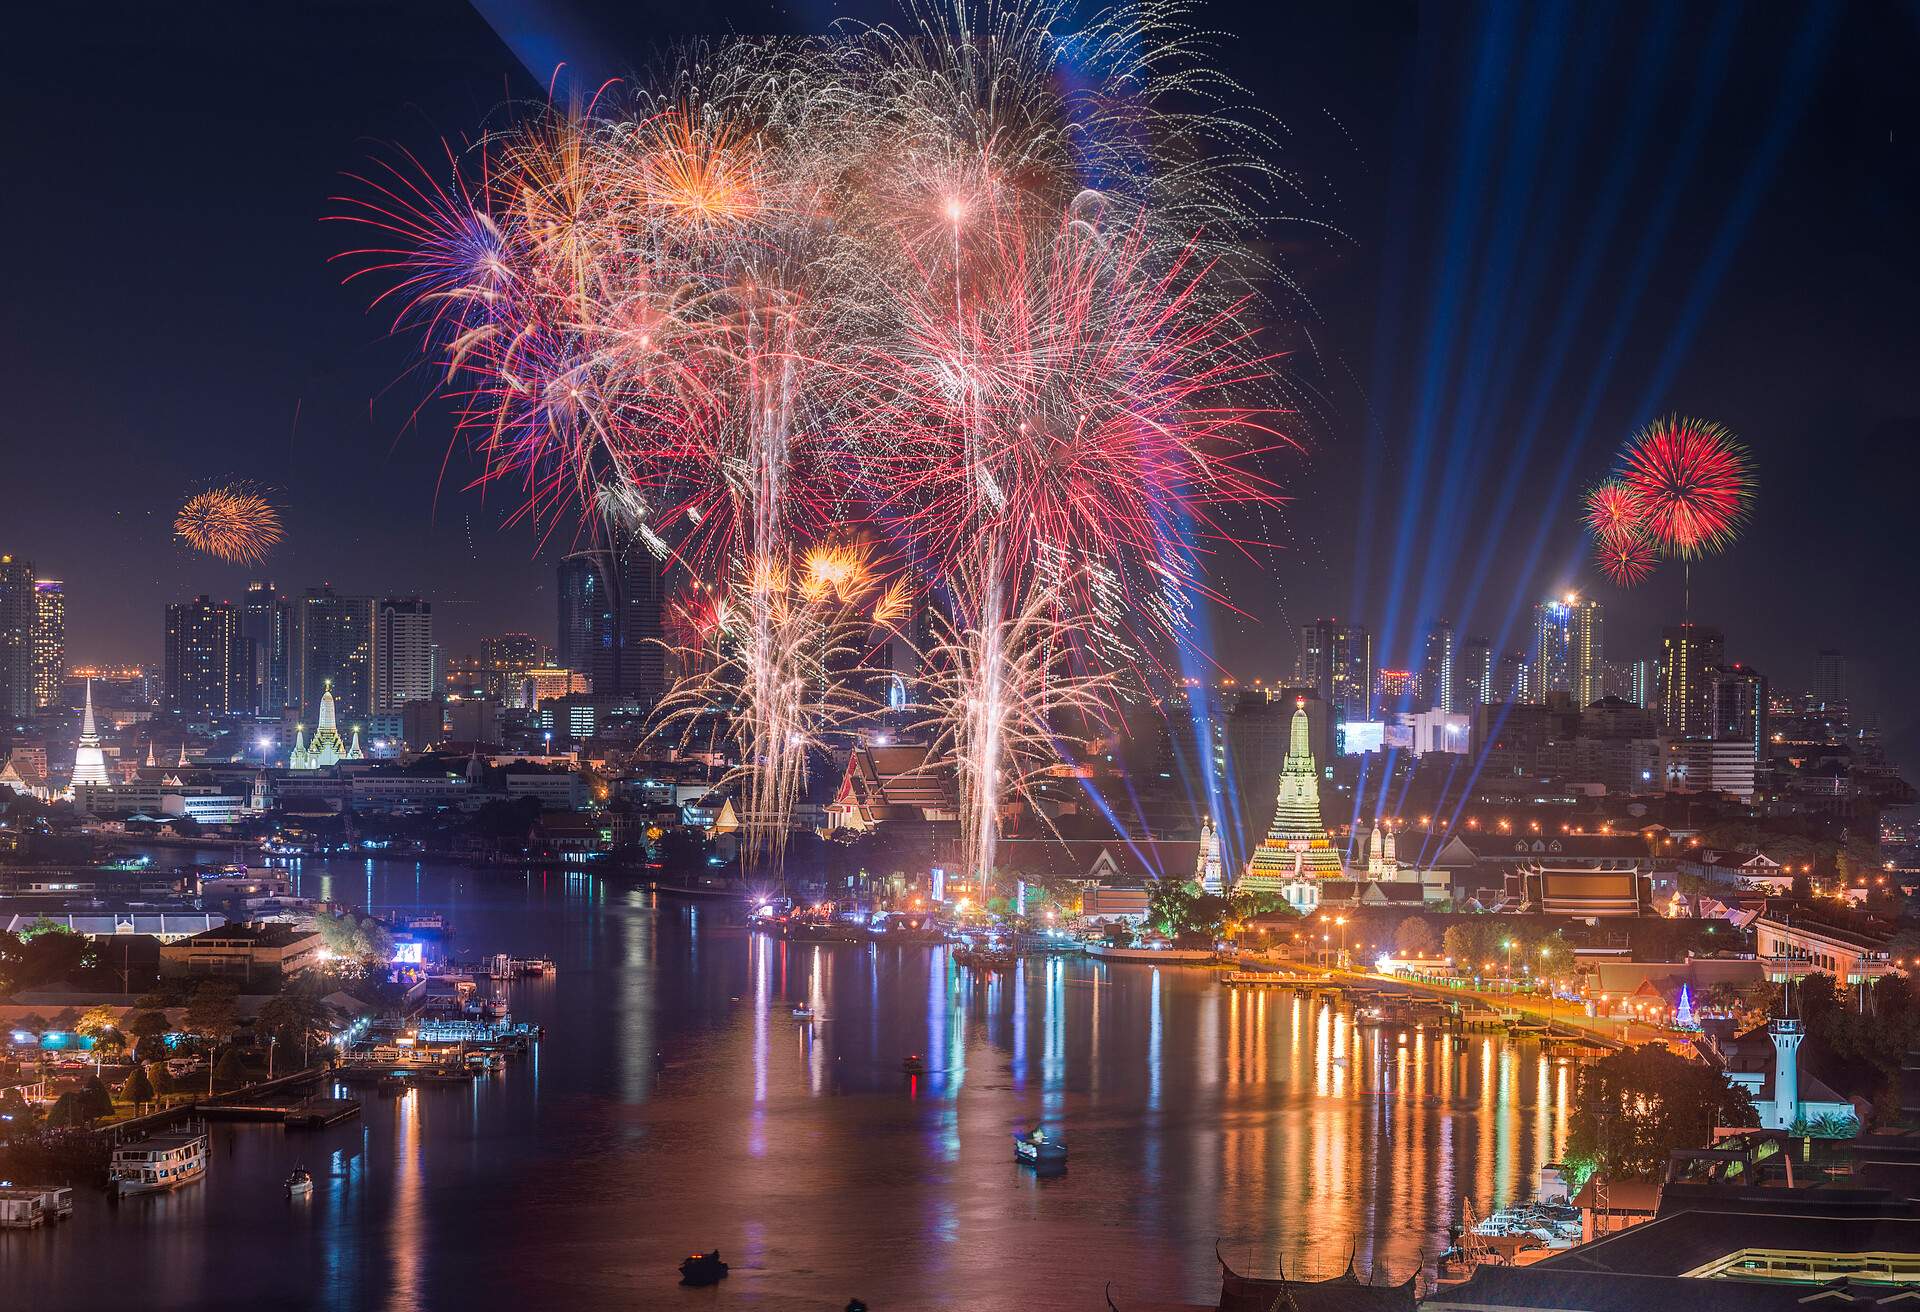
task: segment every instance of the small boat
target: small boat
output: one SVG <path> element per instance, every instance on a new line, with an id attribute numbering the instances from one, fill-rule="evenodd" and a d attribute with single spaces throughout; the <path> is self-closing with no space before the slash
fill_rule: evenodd
<path id="1" fill-rule="evenodd" d="M 792 1017 L 798 1020 L 813 1020 L 814 1012 L 810 1006 L 802 1004 L 793 1006 L 791 1010 Z"/>
<path id="2" fill-rule="evenodd" d="M 300 1198 L 310 1196 L 314 1190 L 314 1183 L 311 1173 L 303 1167 L 297 1167 L 285 1180 L 286 1192 L 290 1198 Z"/>
<path id="3" fill-rule="evenodd" d="M 1015 1160 L 1023 1164 L 1039 1167 L 1065 1167 L 1068 1155 L 1067 1145 L 1048 1137 L 1044 1128 L 1036 1127 L 1029 1131 L 1014 1132 L 1012 1136 L 1015 1146 Z"/>
<path id="4" fill-rule="evenodd" d="M 912 1075 L 924 1073 L 926 1068 L 923 1058 L 918 1054 L 912 1054 L 903 1059 L 901 1064 L 903 1072 Z"/>
<path id="5" fill-rule="evenodd" d="M 407 1089 L 407 1082 L 400 1075 L 387 1075 L 382 1077 L 377 1081 L 376 1088 L 379 1095 L 383 1097 L 399 1096 L 405 1093 Z"/>
<path id="6" fill-rule="evenodd" d="M 698 1287 L 711 1286 L 728 1276 L 729 1268 L 716 1249 L 709 1253 L 696 1253 L 687 1257 L 680 1265 L 681 1284 Z"/>

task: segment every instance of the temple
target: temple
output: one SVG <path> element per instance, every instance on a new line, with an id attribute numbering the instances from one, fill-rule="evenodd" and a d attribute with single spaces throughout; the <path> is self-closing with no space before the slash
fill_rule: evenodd
<path id="1" fill-rule="evenodd" d="M 1217 895 L 1226 893 L 1223 866 L 1218 832 L 1209 815 L 1203 821 L 1196 864 L 1195 879 L 1204 892 Z"/>
<path id="2" fill-rule="evenodd" d="M 91 678 L 86 683 L 85 701 L 81 734 L 76 752 L 71 782 L 74 787 L 85 785 L 106 785 L 110 783 L 97 729 L 91 693 Z"/>
<path id="3" fill-rule="evenodd" d="M 288 768 L 292 770 L 314 770 L 328 768 L 345 759 L 357 759 L 359 752 L 357 729 L 353 750 L 349 750 L 337 728 L 335 703 L 331 688 L 331 680 L 326 680 L 320 704 L 318 723 L 311 742 L 305 742 L 303 729 L 296 728 L 296 740 L 288 761 Z"/>
<path id="4" fill-rule="evenodd" d="M 1268 832 L 1248 862 L 1243 879 L 1249 889 L 1266 892 L 1278 891 L 1301 876 L 1312 878 L 1340 877 L 1343 865 L 1322 823 L 1319 799 L 1317 764 L 1311 750 L 1304 699 L 1299 699 L 1291 722 L 1289 748 L 1280 774 L 1275 815 Z"/>

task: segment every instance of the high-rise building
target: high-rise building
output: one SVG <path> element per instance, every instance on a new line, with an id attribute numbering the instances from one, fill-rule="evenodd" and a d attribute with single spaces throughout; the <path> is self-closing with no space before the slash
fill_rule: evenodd
<path id="1" fill-rule="evenodd" d="M 1659 701 L 1659 664 L 1650 660 L 1639 660 L 1632 663 L 1630 670 L 1630 695 L 1628 699 L 1635 705 L 1642 708 L 1656 708 Z"/>
<path id="2" fill-rule="evenodd" d="M 547 653 L 542 643 L 530 633 L 508 632 L 480 639 L 479 663 L 481 687 L 485 696 L 497 702 L 518 705 L 521 687 L 526 671 L 547 665 Z"/>
<path id="3" fill-rule="evenodd" d="M 1844 732 L 1850 720 L 1848 662 L 1844 653 L 1835 649 L 1821 649 L 1816 653 L 1812 694 L 1815 710 L 1823 714 L 1829 722 Z"/>
<path id="4" fill-rule="evenodd" d="M 330 587 L 308 589 L 295 604 L 289 703 L 301 716 L 317 716 L 322 698 L 330 684 L 337 718 L 351 723 L 365 719 L 375 708 L 375 637 L 377 625 L 377 603 L 373 597 L 337 595 Z"/>
<path id="5" fill-rule="evenodd" d="M 387 713 L 400 712 L 408 702 L 432 698 L 436 694 L 432 604 L 418 597 L 382 599 L 377 629 L 376 710 Z"/>
<path id="6" fill-rule="evenodd" d="M 602 573 L 600 553 L 588 551 L 570 555 L 561 560 L 557 568 L 557 627 L 555 653 L 555 664 L 582 674 L 591 674 L 603 619 L 609 608 L 606 599 L 607 584 Z"/>
<path id="7" fill-rule="evenodd" d="M 1713 668 L 1709 672 L 1712 736 L 1719 740 L 1739 740 L 1749 744 L 1757 764 L 1770 761 L 1769 732 L 1769 685 L 1765 676 L 1751 667 L 1734 663 Z"/>
<path id="8" fill-rule="evenodd" d="M 1584 706 L 1604 696 L 1604 649 L 1601 605 L 1595 601 L 1571 593 L 1535 605 L 1526 700 L 1544 704 L 1552 693 L 1566 692 L 1576 706 Z"/>
<path id="9" fill-rule="evenodd" d="M 203 594 L 192 601 L 166 606 L 164 644 L 164 696 L 168 708 L 179 714 L 220 716 L 251 709 L 252 676 L 251 649 L 241 641 L 238 610 L 228 601 L 215 602 Z"/>
<path id="10" fill-rule="evenodd" d="M 1496 667 L 1491 640 L 1483 636 L 1468 636 L 1462 645 L 1456 665 L 1454 688 L 1455 710 L 1472 714 L 1481 706 L 1499 700 L 1496 688 Z"/>
<path id="11" fill-rule="evenodd" d="M 615 524 L 606 529 L 610 544 L 574 554 L 562 562 L 560 578 L 560 663 L 589 675 L 596 701 L 646 708 L 656 704 L 665 691 L 665 652 L 663 646 L 663 583 L 659 563 L 641 537 Z"/>
<path id="12" fill-rule="evenodd" d="M 40 579 L 35 581 L 35 613 L 32 634 L 32 678 L 35 709 L 45 709 L 55 705 L 60 698 L 66 663 L 66 608 L 63 582 L 55 579 Z"/>
<path id="13" fill-rule="evenodd" d="M 1712 737 L 1713 714 L 1711 702 L 1712 686 L 1707 672 L 1724 663 L 1724 637 L 1718 629 L 1688 623 L 1663 629 L 1659 697 L 1664 729 L 1678 737 Z"/>
<path id="14" fill-rule="evenodd" d="M 240 629 L 242 640 L 250 647 L 254 678 L 249 710 L 259 715 L 276 716 L 281 715 L 289 703 L 292 631 L 292 609 L 286 598 L 278 594 L 272 582 L 250 582 L 240 608 Z"/>
<path id="15" fill-rule="evenodd" d="M 1336 721 L 1372 719 L 1374 682 L 1370 632 L 1363 626 L 1343 624 L 1335 619 L 1321 619 L 1303 627 L 1298 666 L 1299 684 L 1313 690 L 1332 710 Z"/>
<path id="16" fill-rule="evenodd" d="M 1382 669 L 1378 672 L 1375 704 L 1384 718 L 1414 709 L 1414 703 L 1420 699 L 1420 682 L 1413 670 Z"/>
<path id="17" fill-rule="evenodd" d="M 24 720 L 34 711 L 33 657 L 33 631 L 36 613 L 35 577 L 31 563 L 11 555 L 0 554 L 0 719 Z"/>
<path id="18" fill-rule="evenodd" d="M 1456 709 L 1456 700 L 1462 700 L 1457 684 L 1457 677 L 1454 627 L 1448 620 L 1438 620 L 1430 627 L 1426 638 L 1421 673 L 1421 689 L 1427 709 L 1435 709 L 1450 713 Z"/>

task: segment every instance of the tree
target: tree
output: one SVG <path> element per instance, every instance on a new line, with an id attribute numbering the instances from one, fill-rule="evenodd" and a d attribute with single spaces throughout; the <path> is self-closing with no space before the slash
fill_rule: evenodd
<path id="1" fill-rule="evenodd" d="M 1730 1085 L 1718 1068 L 1681 1057 L 1657 1044 L 1610 1054 L 1583 1071 L 1568 1140 L 1568 1156 L 1604 1173 L 1607 1178 L 1658 1178 L 1674 1150 L 1707 1146 L 1716 1127 L 1751 1127 L 1759 1121 L 1746 1090 Z"/>
<path id="2" fill-rule="evenodd" d="M 232 1088 L 245 1084 L 248 1080 L 248 1073 L 238 1048 L 228 1047 L 221 1055 L 213 1069 L 212 1075 L 215 1083 Z"/>
<path id="3" fill-rule="evenodd" d="M 269 999 L 262 1006 L 255 1020 L 255 1034 L 275 1039 L 289 1059 L 295 1052 L 304 1056 L 311 1042 L 326 1035 L 329 1011 L 323 1002 L 301 991 L 286 991 Z"/>
<path id="4" fill-rule="evenodd" d="M 96 1048 L 124 1045 L 124 1038 L 118 1027 L 118 1018 L 113 1009 L 101 1005 L 87 1010 L 75 1024 L 76 1033 L 93 1040 Z"/>
<path id="5" fill-rule="evenodd" d="M 190 1032 L 218 1042 L 230 1037 L 236 1025 L 238 988 L 231 981 L 208 979 L 201 982 L 195 990 L 188 1004 L 185 1023 Z"/>
<path id="6" fill-rule="evenodd" d="M 1148 909 L 1147 920 L 1153 927 L 1170 936 L 1180 933 L 1189 923 L 1191 905 L 1200 894 L 1198 885 L 1189 880 L 1174 878 L 1155 879 L 1147 885 Z"/>
<path id="7" fill-rule="evenodd" d="M 136 1063 L 122 1090 L 122 1096 L 133 1105 L 136 1111 L 155 1100 L 156 1096 L 155 1088 L 144 1066 Z"/>
<path id="8" fill-rule="evenodd" d="M 99 1076 L 95 1075 L 89 1078 L 79 1091 L 79 1111 L 82 1118 L 88 1122 L 111 1117 L 114 1109 L 111 1093 Z"/>
<path id="9" fill-rule="evenodd" d="M 1431 954 L 1437 950 L 1440 941 L 1427 921 L 1417 916 L 1411 916 L 1401 921 L 1395 928 L 1393 940 L 1395 952 L 1402 956 L 1422 956 Z"/>
<path id="10" fill-rule="evenodd" d="M 75 1094 L 70 1092 L 59 1095 L 48 1113 L 46 1123 L 51 1128 L 65 1128 L 76 1127 L 81 1124 L 82 1118 L 79 1101 Z"/>

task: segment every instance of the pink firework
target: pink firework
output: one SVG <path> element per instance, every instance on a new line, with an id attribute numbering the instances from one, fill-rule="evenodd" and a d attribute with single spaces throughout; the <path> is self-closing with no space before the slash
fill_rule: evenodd
<path id="1" fill-rule="evenodd" d="M 938 573 L 953 573 L 989 543 L 1009 597 L 1022 597 L 1038 580 L 1059 591 L 1063 612 L 1096 613 L 1116 609 L 1113 594 L 1145 581 L 1200 588 L 1196 551 L 1237 541 L 1217 517 L 1220 507 L 1277 502 L 1274 487 L 1247 467 L 1251 456 L 1287 441 L 1274 427 L 1277 411 L 1227 399 L 1262 392 L 1273 362 L 1252 349 L 1237 306 L 1210 300 L 1209 266 L 1189 248 L 1157 244 L 1138 227 L 1095 237 L 1074 221 L 1037 236 L 1008 219 L 977 241 L 951 282 L 932 275 L 899 289 L 901 332 L 857 358 L 872 498 L 884 517 L 900 522 Z M 968 216 L 967 223 L 994 223 L 993 216 Z M 1155 625 L 1152 608 L 1134 611 Z"/>
<path id="2" fill-rule="evenodd" d="M 1734 540 L 1749 511 L 1755 482 L 1746 451 L 1723 426 L 1702 421 L 1672 417 L 1654 422 L 1628 442 L 1617 477 L 1639 512 L 1640 521 L 1655 547 L 1664 554 L 1689 559 L 1723 550 Z"/>

